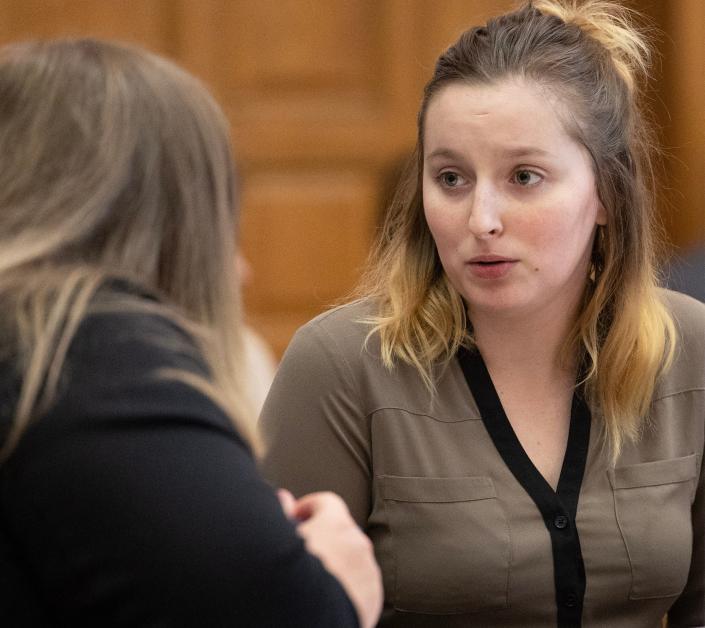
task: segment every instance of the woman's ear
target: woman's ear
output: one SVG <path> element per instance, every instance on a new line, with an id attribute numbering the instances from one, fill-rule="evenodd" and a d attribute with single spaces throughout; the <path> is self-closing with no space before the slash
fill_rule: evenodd
<path id="1" fill-rule="evenodd" d="M 596 217 L 596 224 L 604 227 L 607 223 L 607 213 L 602 203 L 598 201 L 598 205 Z"/>

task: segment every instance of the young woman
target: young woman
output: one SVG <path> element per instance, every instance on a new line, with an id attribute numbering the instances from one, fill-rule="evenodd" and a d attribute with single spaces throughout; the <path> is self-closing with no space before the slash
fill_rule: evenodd
<path id="1" fill-rule="evenodd" d="M 310 495 L 297 502 L 284 493 L 281 503 L 257 473 L 247 440 L 247 409 L 242 401 L 235 240 L 236 222 L 234 176 L 227 125 L 217 105 L 197 81 L 167 61 L 139 49 L 90 40 L 18 44 L 0 49 L 0 381 L 0 623 L 4 626 L 301 626 L 373 626 L 381 603 L 381 584 L 369 542 L 354 524 L 340 499 L 328 494 Z"/>
<path id="2" fill-rule="evenodd" d="M 641 108 L 640 80 L 647 68 L 648 46 L 619 3 L 535 0 L 519 10 L 469 30 L 440 57 L 420 105 L 417 156 L 391 208 L 359 300 L 320 316 L 297 333 L 283 360 L 261 418 L 266 444 L 265 471 L 273 481 L 298 493 L 323 489 L 338 491 L 373 542 L 382 569 L 386 595 L 381 627 L 655 627 L 667 612 L 670 626 L 705 625 L 705 490 L 702 461 L 705 432 L 705 307 L 692 299 L 657 288 L 654 266 L 651 142 Z"/>

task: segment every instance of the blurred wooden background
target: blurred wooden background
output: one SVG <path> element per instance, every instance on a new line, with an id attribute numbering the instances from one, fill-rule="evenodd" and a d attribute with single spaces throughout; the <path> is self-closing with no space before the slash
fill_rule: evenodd
<path id="1" fill-rule="evenodd" d="M 0 0 L 0 40 L 4 42 L 26 38 L 89 35 L 132 41 L 172 58 L 204 80 L 224 107 L 232 123 L 234 145 L 241 172 L 242 245 L 254 273 L 245 295 L 250 321 L 280 354 L 297 327 L 351 290 L 364 260 L 397 163 L 414 147 L 415 116 L 423 84 L 430 75 L 436 56 L 466 28 L 516 4 L 510 0 Z M 705 2 L 701 0 L 638 0 L 628 3 L 648 15 L 662 32 L 652 97 L 668 159 L 664 182 L 663 220 L 673 245 L 683 249 L 705 240 Z"/>

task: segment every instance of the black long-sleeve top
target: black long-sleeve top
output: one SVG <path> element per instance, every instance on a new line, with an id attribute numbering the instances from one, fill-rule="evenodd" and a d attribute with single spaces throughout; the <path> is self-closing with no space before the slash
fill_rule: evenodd
<path id="1" fill-rule="evenodd" d="M 0 469 L 0 626 L 197 627 L 343 627 L 359 625 L 354 608 L 337 580 L 307 551 L 268 485 L 261 479 L 249 450 L 219 407 L 191 386 L 157 376 L 158 369 L 177 368 L 207 376 L 205 366 L 185 334 L 170 322 L 153 314 L 92 314 L 82 323 L 69 351 L 56 404 L 27 430 L 10 459 Z M 0 365 L 0 426 L 6 434 L 19 391 L 17 365 L 7 361 Z"/>

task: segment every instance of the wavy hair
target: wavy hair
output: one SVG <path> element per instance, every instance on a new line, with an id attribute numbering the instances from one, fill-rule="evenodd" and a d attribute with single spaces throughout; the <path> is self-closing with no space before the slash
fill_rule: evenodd
<path id="1" fill-rule="evenodd" d="M 247 407 L 240 380 L 239 291 L 235 270 L 236 207 L 235 174 L 226 119 L 206 89 L 193 77 L 161 57 L 135 47 L 90 39 L 23 42 L 0 48 L 0 299 L 3 303 L 2 334 L 4 355 L 11 354 L 21 369 L 22 383 L 14 420 L 1 454 L 7 458 L 30 421 L 47 411 L 54 399 L 70 343 L 82 319 L 96 308 L 160 313 L 179 324 L 194 340 L 212 376 L 208 380 L 188 372 L 163 372 L 155 375 L 180 379 L 200 389 L 226 411 L 246 437 L 250 434 Z M 132 297 L 101 299 L 101 287 L 117 277 L 159 297 L 156 302 Z"/>
<path id="2" fill-rule="evenodd" d="M 378 305 L 377 314 L 368 320 L 380 337 L 383 362 L 391 369 L 397 359 L 414 366 L 432 391 L 434 365 L 450 361 L 461 344 L 473 345 L 473 338 L 467 330 L 465 304 L 445 275 L 423 213 L 422 180 L 425 115 L 430 102 L 443 87 L 451 83 L 486 85 L 517 76 L 538 83 L 556 95 L 572 116 L 564 123 L 569 134 L 587 149 L 592 159 L 598 196 L 607 213 L 607 226 L 598 228 L 581 310 L 564 345 L 564 356 L 578 356 L 585 370 L 584 384 L 590 405 L 603 418 L 606 440 L 615 459 L 627 439 L 637 439 L 649 408 L 657 379 L 672 360 L 676 335 L 674 323 L 658 295 L 655 253 L 658 232 L 656 228 L 653 155 L 656 144 L 646 118 L 642 84 L 648 76 L 650 48 L 643 33 L 635 25 L 631 10 L 608 0 L 533 0 L 514 12 L 491 19 L 485 25 L 469 29 L 438 59 L 432 79 L 426 85 L 418 117 L 417 148 L 391 205 L 359 291 L 374 297 Z"/>

